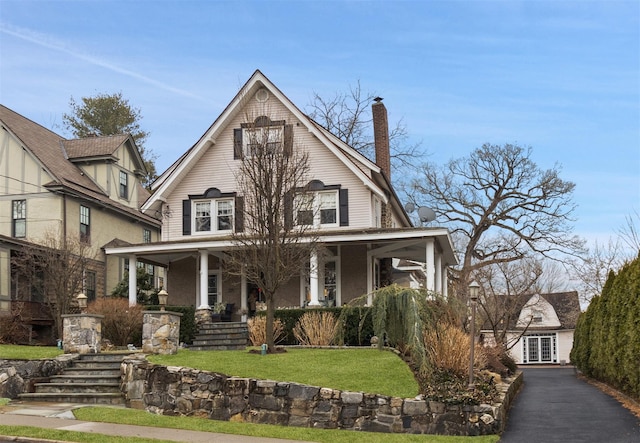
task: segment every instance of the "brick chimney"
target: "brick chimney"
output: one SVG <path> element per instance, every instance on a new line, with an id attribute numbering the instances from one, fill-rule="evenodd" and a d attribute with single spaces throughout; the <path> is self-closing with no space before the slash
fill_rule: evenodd
<path id="1" fill-rule="evenodd" d="M 375 97 L 372 106 L 372 110 L 374 134 L 375 156 L 375 161 L 389 181 L 391 179 L 390 175 L 391 171 L 390 160 L 390 151 L 388 125 L 387 111 L 381 97 Z"/>

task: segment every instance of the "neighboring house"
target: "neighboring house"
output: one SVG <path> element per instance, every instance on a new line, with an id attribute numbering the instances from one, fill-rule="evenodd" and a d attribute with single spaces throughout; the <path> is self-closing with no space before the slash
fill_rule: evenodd
<path id="1" fill-rule="evenodd" d="M 126 265 L 124 260 L 104 254 L 103 247 L 109 243 L 136 243 L 158 241 L 160 233 L 160 222 L 157 218 L 140 212 L 139 208 L 150 194 L 140 184 L 145 168 L 135 143 L 129 135 L 68 140 L 4 106 L 0 106 L 0 249 L 0 315 L 10 313 L 12 302 L 20 302 L 41 314 L 46 295 L 42 289 L 36 290 L 18 278 L 12 265 L 18 252 L 31 244 L 43 245 L 48 237 L 60 240 L 76 237 L 90 247 L 93 258 L 85 270 L 83 290 L 90 299 L 110 294 L 112 290 L 123 277 Z M 34 323 L 46 323 L 45 318 L 40 314 L 31 316 Z M 154 266 L 149 266 L 148 271 L 160 278 Z"/>
<path id="2" fill-rule="evenodd" d="M 243 197 L 238 195 L 236 175 L 243 155 L 251 155 L 252 146 L 247 144 L 247 126 L 267 131 L 274 149 L 305 149 L 309 154 L 311 169 L 309 176 L 314 202 L 322 214 L 314 224 L 318 229 L 319 240 L 330 253 L 303 275 L 296 275 L 277 295 L 275 306 L 340 305 L 390 282 L 392 278 L 391 260 L 396 257 L 426 264 L 424 288 L 446 294 L 447 290 L 446 267 L 457 263 L 449 234 L 445 228 L 414 228 L 391 185 L 386 107 L 378 99 L 372 106 L 376 144 L 376 163 L 370 161 L 323 128 L 298 109 L 277 87 L 257 70 L 221 114 L 194 145 L 181 156 L 153 185 L 154 192 L 141 209 L 148 215 L 163 214 L 162 241 L 146 244 L 106 248 L 107 255 L 163 265 L 167 268 L 167 288 L 171 305 L 187 304 L 206 309 L 216 303 L 235 303 L 235 320 L 247 309 L 247 296 L 255 286 L 244 277 L 232 277 L 225 273 L 224 253 L 235 246 L 232 231 L 241 228 L 239 221 L 243 213 Z M 317 257 L 312 254 L 309 262 L 316 264 Z M 130 301 L 134 303 L 135 295 L 130 292 Z"/>
<path id="3" fill-rule="evenodd" d="M 506 337 L 509 344 L 516 343 L 509 351 L 518 364 L 564 364 L 570 362 L 570 356 L 576 324 L 580 311 L 579 297 L 576 291 L 569 292 L 529 295 L 521 297 L 521 303 L 515 314 L 511 320 L 514 327 L 509 330 Z M 492 332 L 484 328 L 481 332 L 490 344 L 492 340 Z"/>

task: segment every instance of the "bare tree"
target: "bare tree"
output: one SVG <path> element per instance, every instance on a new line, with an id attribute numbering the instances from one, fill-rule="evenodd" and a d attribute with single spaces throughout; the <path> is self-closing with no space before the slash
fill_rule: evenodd
<path id="1" fill-rule="evenodd" d="M 237 275 L 243 273 L 248 280 L 258 285 L 264 293 L 267 309 L 266 334 L 268 348 L 271 353 L 275 348 L 273 332 L 275 306 L 274 301 L 278 290 L 291 279 L 300 275 L 309 264 L 311 254 L 319 252 L 314 227 L 305 223 L 297 223 L 297 217 L 308 217 L 313 208 L 310 200 L 299 196 L 308 195 L 309 155 L 303 148 L 293 145 L 292 127 L 273 123 L 269 118 L 263 115 L 255 119 L 246 118 L 249 123 L 244 125 L 242 142 L 236 145 L 236 155 L 243 158 L 236 175 L 238 195 L 235 202 L 242 207 L 236 218 L 236 227 L 233 237 L 235 248 L 229 254 L 227 261 L 230 272 Z"/>
<path id="2" fill-rule="evenodd" d="M 84 290 L 85 272 L 92 269 L 97 271 L 97 265 L 94 260 L 95 254 L 90 245 L 76 237 L 69 236 L 62 239 L 52 233 L 46 233 L 39 244 L 32 243 L 24 247 L 13 263 L 15 271 L 14 278 L 24 280 L 20 297 L 25 301 L 30 301 L 34 298 L 46 305 L 52 314 L 55 329 L 58 337 L 62 337 L 62 315 L 69 313 L 77 295 Z"/>
<path id="3" fill-rule="evenodd" d="M 308 107 L 309 116 L 322 126 L 344 142 L 369 159 L 374 161 L 375 153 L 371 108 L 376 94 L 363 91 L 359 80 L 355 86 L 350 86 L 348 92 L 337 92 L 332 98 L 325 98 L 315 91 Z M 393 169 L 415 169 L 415 165 L 425 157 L 420 143 L 409 144 L 407 128 L 401 118 L 389 131 L 389 139 L 391 154 L 391 161 Z"/>
<path id="4" fill-rule="evenodd" d="M 635 209 L 632 214 L 627 215 L 625 218 L 626 224 L 617 232 L 620 238 L 632 252 L 632 254 L 636 254 L 640 253 L 640 213 Z M 633 256 L 628 258 L 632 260 L 636 257 Z"/>
<path id="5" fill-rule="evenodd" d="M 574 183 L 561 180 L 559 166 L 546 170 L 539 168 L 531 158 L 531 149 L 509 144 L 502 146 L 486 144 L 472 152 L 470 156 L 452 160 L 442 167 L 431 164 L 424 165 L 421 176 L 412 183 L 413 198 L 415 202 L 433 209 L 441 223 L 451 229 L 459 250 L 461 266 L 456 270 L 454 277 L 457 281 L 456 294 L 465 301 L 470 276 L 485 267 L 514 262 L 530 257 L 534 254 L 554 259 L 563 254 L 576 255 L 582 251 L 584 241 L 571 233 L 573 228 L 571 216 L 575 208 L 572 198 Z"/>

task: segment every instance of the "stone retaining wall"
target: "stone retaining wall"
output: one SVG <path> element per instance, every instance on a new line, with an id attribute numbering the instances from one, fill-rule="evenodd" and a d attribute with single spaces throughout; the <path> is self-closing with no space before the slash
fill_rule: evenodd
<path id="1" fill-rule="evenodd" d="M 184 415 L 221 420 L 332 429 L 340 429 L 382 432 L 457 435 L 477 435 L 498 434 L 504 429 L 508 409 L 522 382 L 522 373 L 499 384 L 500 399 L 496 404 L 472 406 L 452 405 L 419 399 L 404 399 L 360 392 L 350 392 L 292 383 L 234 377 L 182 367 L 168 367 L 151 364 L 142 358 L 124 359 L 122 366 L 122 390 L 126 397 L 128 406 L 164 415 Z"/>
<path id="2" fill-rule="evenodd" d="M 0 360 L 0 398 L 9 398 L 13 399 L 18 398 L 19 393 L 33 392 L 33 384 L 45 380 L 54 375 L 59 373 L 70 364 L 70 363 L 77 355 L 64 354 L 54 359 L 22 360 Z"/>

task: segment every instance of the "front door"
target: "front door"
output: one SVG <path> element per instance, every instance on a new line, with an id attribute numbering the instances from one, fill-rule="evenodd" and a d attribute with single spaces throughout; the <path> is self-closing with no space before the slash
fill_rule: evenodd
<path id="1" fill-rule="evenodd" d="M 557 352 L 556 333 L 540 333 L 538 334 L 531 334 L 523 336 L 523 363 L 557 363 Z"/>

